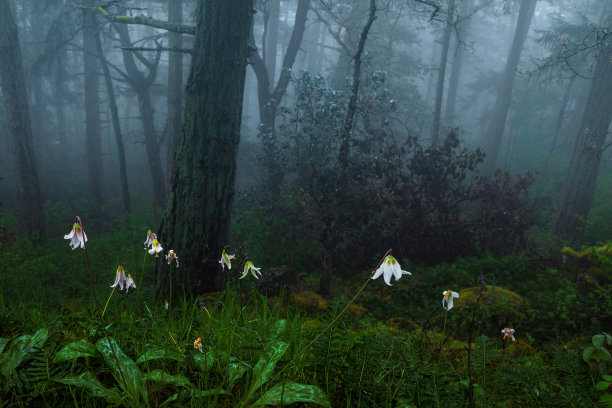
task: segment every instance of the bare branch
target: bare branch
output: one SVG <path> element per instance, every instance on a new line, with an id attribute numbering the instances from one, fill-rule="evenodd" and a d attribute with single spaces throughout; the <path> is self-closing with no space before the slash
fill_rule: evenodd
<path id="1" fill-rule="evenodd" d="M 190 54 L 194 51 L 192 49 L 172 47 L 119 47 L 123 50 L 130 51 L 166 51 L 173 52 L 186 53 Z"/>
<path id="2" fill-rule="evenodd" d="M 89 9 L 94 8 L 98 13 L 101 16 L 109 21 L 124 24 L 143 25 L 178 33 L 194 35 L 197 27 L 180 23 L 172 23 L 139 14 L 135 16 L 117 15 L 109 14 L 105 9 L 105 7 L 116 5 L 116 2 L 111 2 L 105 4 L 92 7 L 75 4 L 72 6 L 83 9 Z"/>

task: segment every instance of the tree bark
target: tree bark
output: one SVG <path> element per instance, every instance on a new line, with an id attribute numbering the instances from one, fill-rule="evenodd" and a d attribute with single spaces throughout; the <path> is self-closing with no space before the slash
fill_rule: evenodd
<path id="1" fill-rule="evenodd" d="M 447 12 L 448 14 L 443 33 L 440 58 L 436 86 L 436 96 L 435 100 L 432 130 L 432 146 L 437 147 L 440 129 L 441 111 L 445 78 L 447 61 L 451 35 L 454 22 L 455 2 L 454 0 L 449 0 Z"/>
<path id="2" fill-rule="evenodd" d="M 126 213 L 131 212 L 131 203 L 127 175 L 125 151 L 116 101 L 115 94 L 109 68 L 103 52 L 99 33 L 97 30 L 94 35 L 96 50 L 100 64 L 103 70 L 107 95 L 108 99 L 112 122 L 118 153 L 120 179 L 123 207 Z"/>
<path id="3" fill-rule="evenodd" d="M 496 100 L 485 136 L 486 156 L 484 163 L 483 170 L 484 174 L 492 174 L 495 170 L 505 127 L 507 117 L 511 100 L 516 71 L 534 12 L 536 6 L 537 0 L 522 0 L 521 3 L 513 40 L 503 74 L 502 81 L 498 89 Z"/>
<path id="4" fill-rule="evenodd" d="M 170 52 L 169 57 L 168 80 L 167 123 L 166 134 L 168 142 L 168 154 L 167 179 L 170 180 L 173 169 L 174 155 L 180 132 L 182 122 L 183 108 L 183 54 L 179 52 Z M 182 0 L 171 0 L 168 5 L 168 18 L 170 23 L 182 23 Z M 182 48 L 182 35 L 178 33 L 169 32 L 169 47 L 178 49 Z"/>
<path id="5" fill-rule="evenodd" d="M 456 43 L 455 41 L 456 46 L 452 63 L 452 65 L 445 108 L 445 120 L 447 124 L 453 122 L 455 114 L 455 108 L 456 104 L 458 87 L 460 80 L 463 64 L 464 48 L 461 43 L 461 38 L 457 35 L 455 35 Z M 461 1 L 458 18 L 465 17 L 469 11 L 470 3 L 468 0 Z M 467 32 L 471 19 L 464 22 L 461 27 L 464 36 Z"/>
<path id="6" fill-rule="evenodd" d="M 94 202 L 94 207 L 98 207 L 102 200 L 103 178 L 103 170 L 101 148 L 100 113 L 99 91 L 98 80 L 98 66 L 95 51 L 95 37 L 98 28 L 96 24 L 94 11 L 84 9 L 83 18 L 83 54 L 84 76 L 85 108 L 86 136 L 86 151 L 88 171 L 88 180 L 90 199 Z"/>
<path id="7" fill-rule="evenodd" d="M 265 47 L 265 51 L 263 56 L 268 71 L 268 75 L 270 84 L 274 83 L 276 79 L 276 65 L 277 55 L 278 31 L 280 12 L 280 0 L 269 0 L 270 7 L 266 30 Z M 274 91 L 270 87 L 269 92 Z"/>
<path id="8" fill-rule="evenodd" d="M 154 196 L 154 203 L 159 207 L 163 206 L 166 200 L 166 183 L 163 174 L 160 156 L 160 143 L 155 126 L 154 117 L 154 108 L 151 100 L 150 89 L 156 77 L 160 54 L 159 50 L 154 62 L 147 61 L 145 64 L 149 70 L 146 76 L 137 68 L 132 51 L 123 50 L 122 55 L 127 74 L 126 78 L 136 93 L 139 101 L 139 110 L 143 128 L 143 133 L 149 168 L 151 176 Z M 131 41 L 129 37 L 129 33 L 125 25 L 117 25 L 116 28 L 119 34 L 122 47 L 131 46 Z M 140 60 L 144 63 L 145 59 L 141 56 Z"/>
<path id="9" fill-rule="evenodd" d="M 33 148 L 33 141 L 26 90 L 22 56 L 19 43 L 17 27 L 13 18 L 9 0 L 0 0 L 0 56 L 0 84 L 4 98 L 7 124 L 16 171 L 16 180 L 18 211 L 21 231 L 26 234 L 38 231 L 43 236 L 45 228 L 45 220 L 35 155 Z"/>
<path id="10" fill-rule="evenodd" d="M 219 276 L 221 271 L 218 261 L 223 248 L 227 243 L 234 192 L 237 149 L 240 137 L 240 125 L 252 9 L 252 0 L 228 0 L 221 2 L 213 0 L 205 0 L 199 5 L 197 30 L 190 72 L 185 92 L 185 106 L 184 123 L 177 147 L 167 212 L 160 226 L 160 239 L 166 250 L 173 249 L 181 259 L 180 273 L 174 273 L 172 289 L 182 291 L 186 295 L 199 293 L 220 286 Z M 161 296 L 167 292 L 169 278 L 167 265 L 161 261 L 158 270 L 157 290 Z"/>
<path id="11" fill-rule="evenodd" d="M 572 156 L 552 228 L 552 234 L 571 240 L 578 240 L 582 237 L 587 218 L 593 202 L 602 154 L 606 147 L 606 139 L 612 118 L 612 45 L 604 41 L 599 46 L 599 52 L 593 81 L 581 122 L 580 129 L 577 136 Z M 608 25 L 612 20 L 612 15 L 607 20 Z"/>

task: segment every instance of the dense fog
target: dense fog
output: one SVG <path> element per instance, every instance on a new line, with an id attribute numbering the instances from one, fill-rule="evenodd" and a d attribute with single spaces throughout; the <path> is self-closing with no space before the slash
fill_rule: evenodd
<path id="1" fill-rule="evenodd" d="M 239 124 L 221 109 L 216 118 L 220 127 L 232 121 L 233 137 L 200 153 L 201 166 L 215 166 L 213 158 L 230 156 L 224 176 L 231 190 L 216 204 L 234 208 L 250 196 L 250 206 L 272 211 L 282 219 L 312 217 L 323 226 L 303 233 L 327 245 L 331 235 L 341 240 L 338 224 L 361 216 L 393 223 L 397 234 L 413 228 L 411 219 L 396 216 L 414 210 L 413 218 L 426 221 L 435 212 L 434 228 L 442 230 L 458 220 L 479 223 L 500 221 L 504 214 L 521 224 L 520 231 L 503 224 L 497 233 L 521 235 L 509 245 L 524 248 L 530 235 L 593 243 L 609 238 L 611 223 L 607 207 L 612 185 L 608 129 L 612 110 L 609 34 L 612 13 L 610 1 L 387 0 L 383 1 L 257 0 L 253 3 L 246 41 L 246 77 L 239 95 L 232 95 Z M 193 57 L 213 65 L 196 38 L 206 12 L 194 1 L 114 1 L 102 4 L 54 1 L 3 0 L 3 12 L 10 9 L 13 23 L 2 24 L 4 106 L 0 110 L 2 148 L 0 152 L 2 212 L 6 220 L 5 234 L 38 231 L 45 222 L 41 211 L 66 213 L 87 211 L 105 223 L 138 207 L 164 209 L 173 190 L 172 174 L 178 162 L 195 179 L 188 164 L 174 154 L 181 139 L 201 136 L 190 121 L 222 102 L 202 99 L 203 106 L 189 102 L 190 95 L 208 91 L 195 88 L 205 68 L 192 66 Z M 407 200 L 386 207 L 362 200 L 360 194 L 383 199 L 386 193 Z M 230 26 L 213 36 L 219 39 L 239 36 Z M 225 49 L 229 62 L 244 58 L 239 49 Z M 205 193 L 190 197 L 201 206 L 212 205 Z M 223 75 L 225 68 L 217 63 L 218 83 L 236 82 Z M 338 214 L 321 203 L 341 204 L 348 207 Z M 486 234 L 478 233 L 468 239 L 485 246 Z M 283 210 L 282 199 L 303 205 Z M 469 218 L 474 211 L 489 211 L 489 217 Z M 496 204 L 481 207 L 487 196 Z M 418 197 L 419 210 L 407 197 Z M 208 137 L 223 139 L 225 130 Z M 432 254 L 420 258 L 433 262 Z"/>

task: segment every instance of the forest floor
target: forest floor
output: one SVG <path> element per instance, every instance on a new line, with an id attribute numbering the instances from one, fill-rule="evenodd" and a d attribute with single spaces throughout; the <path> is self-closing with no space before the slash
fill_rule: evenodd
<path id="1" fill-rule="evenodd" d="M 409 265 L 407 260 L 397 259 L 411 274 L 387 287 L 382 279 L 370 280 L 376 261 L 359 271 L 339 272 L 332 282 L 333 295 L 326 299 L 316 294 L 317 274 L 297 268 L 295 283 L 275 295 L 258 292 L 250 275 L 242 281 L 234 277 L 223 291 L 207 294 L 195 299 L 174 298 L 168 308 L 154 297 L 154 263 L 164 261 L 143 251 L 143 219 L 134 216 L 107 227 L 106 232 L 96 233 L 96 225 L 87 231 L 89 264 L 103 319 L 93 305 L 84 249 L 71 250 L 61 235 L 43 242 L 25 238 L 12 239 L 5 228 L 0 249 L 4 267 L 0 279 L 0 407 L 27 406 L 64 406 L 67 397 L 76 406 L 163 406 L 252 407 L 270 405 L 353 407 L 598 407 L 610 399 L 612 337 L 605 334 L 612 322 L 612 252 L 605 246 L 570 252 L 565 248 L 566 262 L 512 256 L 498 257 L 486 254 L 432 267 Z M 120 263 L 139 286 L 127 292 L 110 289 Z M 442 294 L 446 289 L 459 293 L 451 310 L 442 307 Z M 514 328 L 513 336 L 503 337 L 504 328 Z M 350 303 L 367 280 L 366 288 Z"/>

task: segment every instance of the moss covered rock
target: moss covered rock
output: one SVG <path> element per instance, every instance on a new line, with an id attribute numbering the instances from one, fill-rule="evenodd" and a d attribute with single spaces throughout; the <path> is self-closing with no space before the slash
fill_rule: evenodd
<path id="1" fill-rule="evenodd" d="M 291 301 L 300 309 L 310 312 L 322 312 L 327 310 L 329 306 L 329 302 L 318 294 L 312 291 L 304 291 L 306 292 L 296 293 L 291 296 Z"/>
<path id="2" fill-rule="evenodd" d="M 463 307 L 466 304 L 473 304 L 482 292 L 482 296 L 480 299 L 480 307 L 488 307 L 498 305 L 502 303 L 508 303 L 512 305 L 519 306 L 523 305 L 525 301 L 522 296 L 510 290 L 497 286 L 488 285 L 483 288 L 481 286 L 477 286 L 463 289 L 459 291 L 459 298 L 454 299 L 454 307 L 459 308 Z"/>

